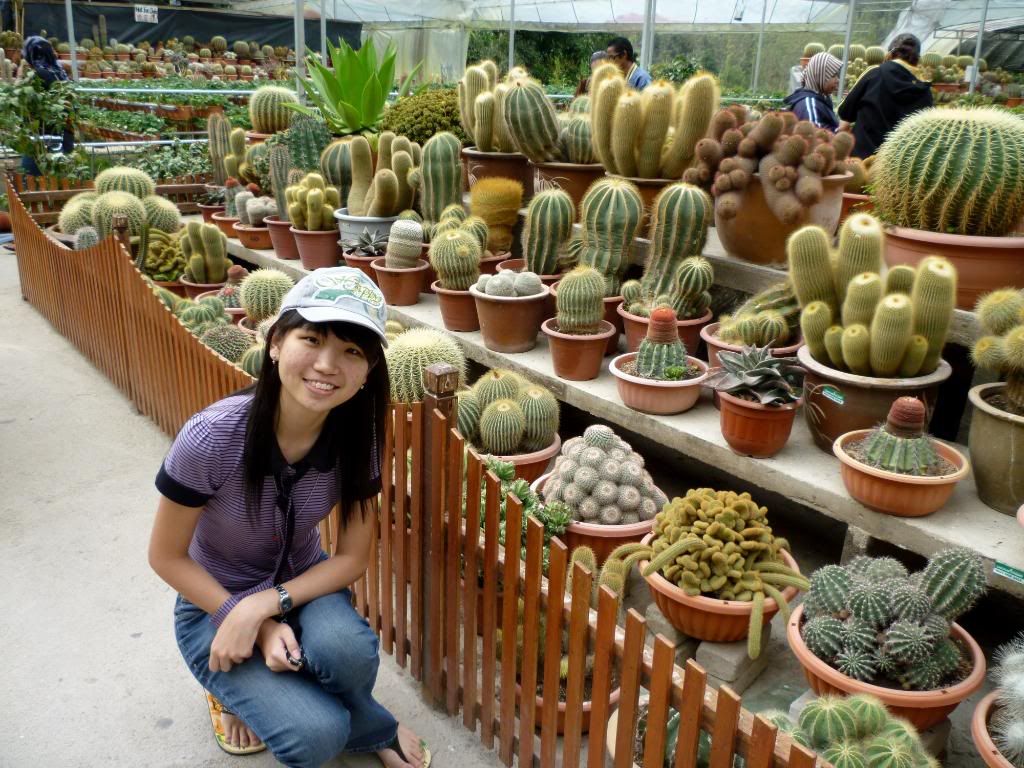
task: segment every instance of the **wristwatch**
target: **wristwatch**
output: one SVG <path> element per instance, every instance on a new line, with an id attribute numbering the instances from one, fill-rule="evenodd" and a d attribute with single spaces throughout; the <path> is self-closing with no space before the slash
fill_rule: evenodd
<path id="1" fill-rule="evenodd" d="M 279 615 L 284 616 L 292 609 L 293 605 L 292 598 L 284 587 L 280 584 L 275 586 L 275 588 L 278 593 L 279 599 Z"/>

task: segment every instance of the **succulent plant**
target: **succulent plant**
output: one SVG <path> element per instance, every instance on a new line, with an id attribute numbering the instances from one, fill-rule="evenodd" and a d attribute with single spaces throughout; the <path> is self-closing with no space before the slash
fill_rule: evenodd
<path id="1" fill-rule="evenodd" d="M 422 252 L 424 236 L 422 224 L 412 220 L 400 220 L 393 223 L 388 235 L 385 256 L 385 264 L 388 268 L 399 269 L 415 268 Z"/>
<path id="2" fill-rule="evenodd" d="M 294 90 L 278 86 L 264 86 L 255 90 L 249 98 L 249 112 L 254 131 L 258 133 L 271 134 L 288 129 L 291 121 L 295 113 L 285 104 L 298 104 L 299 102 Z"/>
<path id="3" fill-rule="evenodd" d="M 972 358 L 976 366 L 995 372 L 1006 381 L 1004 392 L 1009 412 L 1020 415 L 1024 414 L 1024 291 L 1007 288 L 992 292 L 982 297 L 976 307 L 977 316 L 986 335 L 977 341 L 972 350 Z"/>
<path id="4" fill-rule="evenodd" d="M 451 205 L 456 204 L 461 205 L 463 190 L 462 184 L 461 143 L 453 133 L 441 132 L 433 136 L 423 145 L 420 164 L 408 175 L 408 184 L 418 191 L 419 207 L 425 224 L 431 225 L 440 220 L 441 212 Z"/>
<path id="5" fill-rule="evenodd" d="M 429 251 L 430 262 L 438 274 L 441 287 L 450 290 L 466 290 L 478 279 L 481 251 L 478 241 L 469 233 L 460 229 L 453 229 L 432 240 Z"/>
<path id="6" fill-rule="evenodd" d="M 1016 638 L 997 650 L 992 675 L 998 687 L 998 696 L 994 713 L 988 725 L 990 733 L 1002 756 L 1016 768 L 1024 768 L 1024 634 L 1019 634 Z"/>
<path id="7" fill-rule="evenodd" d="M 95 201 L 98 195 L 94 192 L 85 192 L 74 195 L 66 202 L 59 215 L 58 226 L 61 232 L 67 235 L 73 235 L 81 228 L 85 226 L 92 226 L 92 214 Z"/>
<path id="8" fill-rule="evenodd" d="M 800 309 L 790 281 L 772 286 L 753 296 L 738 307 L 732 313 L 721 316 L 717 336 L 721 341 L 742 346 L 780 346 L 796 335 L 799 329 Z"/>
<path id="9" fill-rule="evenodd" d="M 532 383 L 515 373 L 502 369 L 494 369 L 481 376 L 472 388 L 458 393 L 458 428 L 464 438 L 485 454 L 512 455 L 537 451 L 548 447 L 556 437 L 559 421 L 559 403 L 546 388 Z"/>
<path id="10" fill-rule="evenodd" d="M 456 88 L 431 88 L 418 93 L 412 93 L 393 103 L 384 114 L 381 124 L 381 129 L 391 131 L 421 145 L 428 141 L 435 133 L 448 132 L 453 134 L 461 141 L 465 141 L 466 137 L 459 120 L 458 94 Z"/>
<path id="11" fill-rule="evenodd" d="M 531 199 L 523 226 L 522 241 L 523 253 L 527 268 L 536 274 L 545 275 L 557 275 L 559 258 L 572 233 L 575 210 L 572 198 L 561 189 L 550 189 L 539 192 Z"/>
<path id="12" fill-rule="evenodd" d="M 739 352 L 721 351 L 718 355 L 721 369 L 712 371 L 704 384 L 717 390 L 769 406 L 777 406 L 797 402 L 802 394 L 804 371 L 795 357 L 773 357 L 770 348 L 746 346 Z"/>
<path id="13" fill-rule="evenodd" d="M 511 85 L 507 82 L 498 83 L 498 71 L 493 61 L 485 61 L 467 68 L 458 85 L 459 112 L 463 129 L 480 151 L 516 152 L 516 147 L 505 118 L 504 102 Z"/>
<path id="14" fill-rule="evenodd" d="M 862 443 L 862 453 L 858 455 L 858 459 L 869 465 L 894 473 L 919 476 L 932 473 L 940 464 L 940 457 L 935 448 L 935 442 L 925 431 L 927 411 L 923 401 L 913 397 L 900 397 L 894 401 L 889 411 L 886 423 L 873 429 Z"/>
<path id="15" fill-rule="evenodd" d="M 114 166 L 99 173 L 95 179 L 95 185 L 97 192 L 101 195 L 110 191 L 126 192 L 141 200 L 155 194 L 156 184 L 149 175 L 140 170 L 125 166 Z"/>
<path id="16" fill-rule="evenodd" d="M 685 378 L 689 366 L 686 347 L 679 338 L 676 313 L 669 307 L 659 307 L 652 312 L 645 337 L 640 343 L 635 360 L 637 376 L 660 381 L 677 380 Z"/>
<path id="17" fill-rule="evenodd" d="M 146 222 L 151 228 L 170 233 L 177 232 L 181 227 L 182 221 L 180 213 L 176 205 L 168 199 L 156 195 L 152 195 L 142 199 L 146 217 Z"/>
<path id="18" fill-rule="evenodd" d="M 91 226 L 85 226 L 78 228 L 74 235 L 74 242 L 73 247 L 75 251 L 86 249 L 94 246 L 98 244 L 100 240 L 99 236 L 95 228 Z"/>
<path id="19" fill-rule="evenodd" d="M 504 271 L 493 275 L 481 275 L 475 284 L 476 290 L 489 296 L 506 297 L 518 297 L 536 295 L 542 292 L 543 284 L 538 276 L 532 272 L 524 272 L 516 273 L 509 271 Z"/>
<path id="20" fill-rule="evenodd" d="M 422 401 L 425 394 L 422 372 L 433 363 L 447 363 L 456 369 L 460 383 L 464 380 L 466 372 L 466 360 L 459 346 L 449 334 L 428 328 L 414 328 L 400 333 L 391 340 L 385 354 L 390 379 L 392 400 L 404 403 Z"/>
<path id="21" fill-rule="evenodd" d="M 253 329 L 262 321 L 278 314 L 283 299 L 293 286 L 293 281 L 288 275 L 276 269 L 265 268 L 255 270 L 243 279 L 240 286 L 240 304 L 244 309 Z"/>
<path id="22" fill-rule="evenodd" d="M 187 225 L 185 233 L 180 237 L 182 251 L 186 264 L 186 275 L 191 282 L 201 284 L 214 284 L 226 282 L 227 269 L 232 265 L 227 256 L 226 238 L 216 225 L 192 221 Z"/>
<path id="23" fill-rule="evenodd" d="M 595 268 L 605 277 L 605 297 L 620 296 L 622 276 L 628 266 L 630 253 L 643 216 L 643 203 L 637 187 L 628 181 L 614 177 L 605 177 L 593 183 L 582 200 L 580 210 L 581 233 L 568 244 L 568 251 L 577 257 L 579 264 Z"/>
<path id="24" fill-rule="evenodd" d="M 345 241 L 343 245 L 347 252 L 357 257 L 378 258 L 385 255 L 389 241 L 388 235 L 376 229 L 371 230 L 364 227 L 358 238 Z"/>
<path id="25" fill-rule="evenodd" d="M 351 186 L 348 193 L 347 204 L 349 216 L 392 217 L 411 206 L 415 189 L 410 183 L 410 173 L 413 169 L 412 146 L 408 139 L 386 132 L 380 136 L 378 144 L 378 164 L 375 172 L 372 163 L 371 147 L 364 136 L 355 136 L 349 140 L 349 151 L 351 167 Z"/>
<path id="26" fill-rule="evenodd" d="M 200 341 L 218 354 L 233 363 L 238 362 L 245 353 L 253 344 L 253 338 L 250 334 L 233 324 L 229 323 L 214 326 L 204 332 L 200 337 Z"/>
<path id="27" fill-rule="evenodd" d="M 321 174 L 309 173 L 299 183 L 286 188 L 285 194 L 288 205 L 288 218 L 296 229 L 306 231 L 330 231 L 335 229 L 334 211 L 339 207 L 340 202 L 338 190 L 333 186 L 328 186 Z"/>
<path id="28" fill-rule="evenodd" d="M 589 266 L 579 266 L 567 273 L 559 283 L 556 298 L 556 321 L 560 332 L 573 335 L 593 335 L 600 331 L 603 318 L 603 299 L 605 288 L 605 279 L 601 272 Z"/>
<path id="29" fill-rule="evenodd" d="M 145 222 L 145 210 L 141 200 L 130 193 L 121 191 L 110 191 L 99 195 L 92 205 L 92 222 L 101 240 L 114 233 L 114 221 L 115 217 L 123 216 L 127 221 L 129 234 L 133 236 L 139 235 Z"/>
<path id="30" fill-rule="evenodd" d="M 499 177 L 489 177 L 478 180 L 470 189 L 470 210 L 473 216 L 478 216 L 486 223 L 488 230 L 486 249 L 495 254 L 510 251 L 512 243 L 512 231 L 517 223 L 523 196 L 523 184 L 517 180 Z"/>

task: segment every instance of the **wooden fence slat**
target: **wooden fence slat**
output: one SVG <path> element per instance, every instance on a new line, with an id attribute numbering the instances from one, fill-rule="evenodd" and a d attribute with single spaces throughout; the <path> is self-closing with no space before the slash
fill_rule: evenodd
<path id="1" fill-rule="evenodd" d="M 730 688 L 726 685 L 721 685 L 718 690 L 717 704 L 715 721 L 711 736 L 710 768 L 732 768 L 735 742 L 740 711 L 740 697 Z"/>
<path id="2" fill-rule="evenodd" d="M 690 658 L 686 661 L 682 693 L 682 702 L 679 709 L 681 715 L 674 761 L 674 768 L 696 768 L 707 678 L 706 672 Z"/>
<path id="3" fill-rule="evenodd" d="M 459 703 L 459 626 L 458 622 L 459 610 L 459 532 L 461 528 L 462 516 L 463 469 L 464 465 L 465 440 L 453 429 L 448 431 L 449 444 L 448 449 L 447 499 L 446 510 L 447 540 L 446 553 L 442 560 L 445 583 L 444 599 L 445 609 L 445 632 L 446 709 L 451 716 L 457 714 Z"/>
<path id="4" fill-rule="evenodd" d="M 544 526 L 535 518 L 531 517 L 527 522 L 526 577 L 523 599 L 524 605 L 521 684 L 522 692 L 520 710 L 519 751 L 519 766 L 532 765 L 534 754 L 534 732 L 536 725 L 536 708 L 534 704 L 537 685 L 539 656 L 539 645 L 542 640 L 540 622 L 541 588 Z"/>
<path id="5" fill-rule="evenodd" d="M 430 657 L 427 661 L 426 674 L 428 689 L 434 702 L 441 702 L 443 694 L 442 687 L 443 635 L 442 606 L 443 588 L 430 591 L 430 604 L 426 606 L 430 618 L 427 625 L 433 633 L 429 643 Z M 435 482 L 429 490 L 430 498 L 427 513 L 431 518 L 429 551 L 443 558 L 444 546 L 443 534 L 445 490 L 444 483 Z M 429 415 L 433 422 L 431 433 L 431 457 L 438 467 L 446 467 L 447 430 L 444 415 L 435 408 Z M 443 577 L 443 566 L 439 561 L 430 573 L 433 578 Z M 443 478 L 443 471 L 434 476 Z"/>
<path id="6" fill-rule="evenodd" d="M 642 661 L 647 622 L 635 610 L 630 609 L 627 614 L 624 648 L 622 659 L 621 688 L 616 748 L 614 759 L 614 768 L 631 768 L 633 753 L 633 737 L 636 727 L 638 697 L 642 673 Z"/>
<path id="7" fill-rule="evenodd" d="M 791 741 L 791 746 L 788 763 L 788 768 L 812 768 L 816 765 L 817 759 L 816 755 L 810 750 L 794 741 Z"/>
<path id="8" fill-rule="evenodd" d="M 489 470 L 485 475 L 486 494 L 485 505 L 485 545 L 482 565 L 484 580 L 482 627 L 481 720 L 481 743 L 487 748 L 494 748 L 494 709 L 496 662 L 497 587 L 498 537 L 500 480 Z"/>
<path id="9" fill-rule="evenodd" d="M 760 715 L 756 715 L 752 718 L 751 739 L 745 762 L 747 768 L 771 768 L 777 736 L 777 728 Z"/>
<path id="10" fill-rule="evenodd" d="M 422 633 L 424 609 L 423 602 L 422 561 L 423 509 L 423 487 L 425 444 L 424 435 L 424 409 L 422 401 L 412 404 L 412 493 L 410 511 L 412 522 L 412 529 L 410 545 L 410 565 L 411 575 L 410 584 L 411 618 L 412 634 L 410 646 L 411 663 L 410 672 L 416 680 L 423 680 L 423 637 Z"/>
<path id="11" fill-rule="evenodd" d="M 588 741 L 588 768 L 605 768 L 605 741 L 610 710 L 611 674 L 614 657 L 614 642 L 619 600 L 608 587 L 602 586 L 598 592 L 598 610 L 597 625 L 594 646 L 594 666 L 591 699 L 592 703 Z"/>
<path id="12" fill-rule="evenodd" d="M 397 455 L 397 449 L 401 444 L 406 426 L 406 404 L 398 403 L 394 406 L 390 434 L 385 429 L 385 455 L 389 457 L 389 470 L 387 474 L 387 488 L 384 507 L 381 518 L 380 539 L 380 569 L 379 573 L 380 615 L 380 633 L 382 650 L 389 654 L 393 654 L 393 606 L 395 585 L 392 540 L 396 534 L 397 526 L 401 525 L 400 515 L 396 514 L 394 481 L 397 470 L 392 471 L 391 467 L 392 457 L 395 464 L 402 464 L 404 457 Z"/>
<path id="13" fill-rule="evenodd" d="M 523 510 L 521 501 L 510 493 L 506 499 L 506 543 L 504 553 L 502 623 L 501 686 L 499 740 L 499 758 L 507 765 L 512 766 L 515 734 L 517 659 L 518 602 L 520 574 L 520 540 Z M 524 706 L 529 706 L 529 694 L 524 691 L 522 695 Z"/>
<path id="14" fill-rule="evenodd" d="M 657 635 L 654 642 L 653 671 L 651 676 L 646 735 L 644 746 L 644 759 L 643 768 L 663 768 L 666 742 L 666 730 L 663 724 L 667 723 L 674 664 L 674 647 L 663 635 Z"/>
<path id="15" fill-rule="evenodd" d="M 569 672 L 566 684 L 566 702 L 565 729 L 563 741 L 563 767 L 578 768 L 580 759 L 581 736 L 585 664 L 589 649 L 588 638 L 588 626 L 594 575 L 577 563 L 572 570 L 572 603 L 569 627 L 569 638 L 580 638 L 579 642 L 569 643 Z M 545 690 L 545 698 L 558 698 L 558 690 Z"/>
<path id="16" fill-rule="evenodd" d="M 463 591 L 463 726 L 471 731 L 475 731 L 477 712 L 477 626 L 479 618 L 477 614 L 478 570 L 480 539 L 480 502 L 483 465 L 479 456 L 472 449 L 469 453 L 468 466 L 464 548 Z"/>
<path id="17" fill-rule="evenodd" d="M 549 550 L 548 591 L 546 613 L 546 623 L 545 654 L 543 686 L 544 691 L 557 691 L 559 687 L 560 672 L 562 619 L 568 556 L 567 548 L 558 538 L 550 540 Z M 541 768 L 555 768 L 557 764 L 557 728 L 558 704 L 556 696 L 545 696 L 541 717 L 542 728 L 541 739 Z"/>
<path id="18" fill-rule="evenodd" d="M 407 458 L 410 446 L 409 410 L 407 405 L 402 404 L 400 416 L 395 426 L 395 447 L 393 453 L 387 453 L 389 465 L 394 456 L 394 464 L 393 513 L 395 524 L 393 545 L 395 568 L 395 613 L 394 622 L 395 630 L 396 660 L 400 667 L 406 667 L 408 572 L 409 554 L 408 543 L 409 537 L 408 533 L 409 521 L 407 516 L 408 502 L 408 481 L 409 475 Z"/>

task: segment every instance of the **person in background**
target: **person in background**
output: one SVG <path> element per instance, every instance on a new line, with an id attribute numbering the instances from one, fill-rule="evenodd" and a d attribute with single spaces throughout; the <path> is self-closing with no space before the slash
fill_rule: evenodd
<path id="1" fill-rule="evenodd" d="M 804 69 L 802 86 L 785 98 L 784 103 L 798 119 L 809 121 L 819 128 L 824 128 L 834 132 L 839 128 L 840 122 L 834 111 L 831 95 L 838 89 L 839 77 L 843 62 L 825 51 L 812 56 Z"/>
<path id="2" fill-rule="evenodd" d="M 597 67 L 606 62 L 607 58 L 607 52 L 603 51 L 595 51 L 590 58 L 589 72 L 592 73 Z M 589 93 L 590 81 L 590 74 L 585 78 L 581 78 L 574 96 L 577 97 Z"/>
<path id="3" fill-rule="evenodd" d="M 607 44 L 606 54 L 607 60 L 617 64 L 625 76 L 629 85 L 636 90 L 644 90 L 652 81 L 651 75 L 636 63 L 633 46 L 626 37 L 616 37 Z"/>
<path id="4" fill-rule="evenodd" d="M 889 132 L 897 123 L 914 112 L 933 106 L 930 84 L 919 79 L 914 70 L 920 59 L 920 42 L 914 35 L 904 34 L 895 38 L 887 55 L 887 61 L 865 73 L 839 106 L 838 113 L 841 119 L 853 124 L 855 143 L 852 154 L 857 157 L 866 158 L 875 154 Z"/>
<path id="5" fill-rule="evenodd" d="M 36 74 L 47 89 L 55 82 L 68 80 L 68 76 L 59 63 L 53 47 L 45 38 L 38 36 L 30 36 L 25 40 L 22 53 L 23 63 L 26 73 L 30 70 Z M 48 133 L 61 136 L 60 151 L 66 155 L 74 151 L 74 135 L 70 125 L 62 126 L 51 126 L 46 129 Z M 23 156 L 21 166 L 26 173 L 33 175 L 42 175 L 33 157 Z M 57 149 L 55 142 L 47 141 L 47 145 L 52 152 Z"/>

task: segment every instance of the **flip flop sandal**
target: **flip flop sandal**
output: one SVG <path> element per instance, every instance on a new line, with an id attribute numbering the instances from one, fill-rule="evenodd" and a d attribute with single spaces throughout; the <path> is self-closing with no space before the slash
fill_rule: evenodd
<path id="1" fill-rule="evenodd" d="M 234 714 L 224 707 L 212 693 L 205 692 L 214 733 L 218 746 L 227 753 L 233 755 L 244 755 L 260 753 L 266 750 L 266 745 L 262 741 L 259 745 L 242 748 L 231 745 L 227 740 L 221 717 L 222 713 Z"/>
<path id="2" fill-rule="evenodd" d="M 411 764 L 412 762 L 401 748 L 400 741 L 396 731 L 396 734 L 392 741 L 385 747 L 395 751 L 403 761 Z M 421 738 L 420 746 L 423 753 L 422 768 L 427 768 L 431 765 L 432 757 L 430 750 L 428 749 L 425 741 Z"/>

